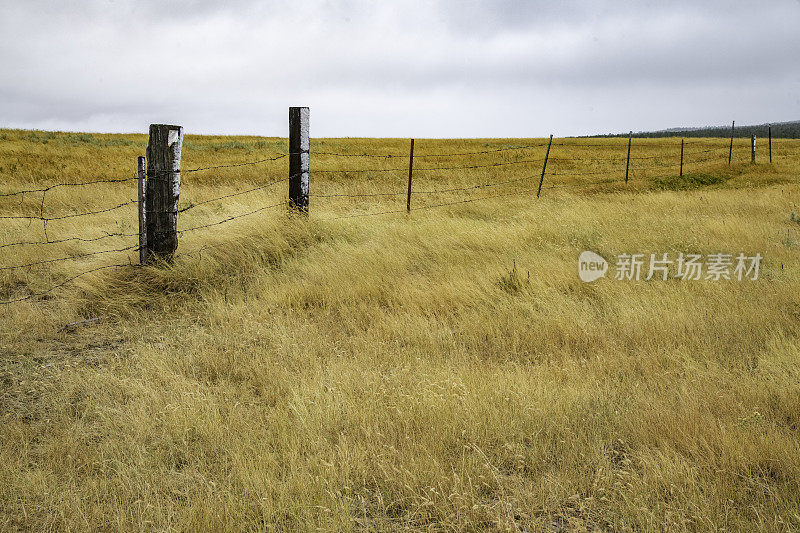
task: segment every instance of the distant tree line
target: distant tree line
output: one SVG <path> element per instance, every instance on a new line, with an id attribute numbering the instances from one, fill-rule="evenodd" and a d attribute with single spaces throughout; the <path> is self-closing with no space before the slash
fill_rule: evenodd
<path id="1" fill-rule="evenodd" d="M 639 138 L 682 137 L 716 137 L 729 138 L 731 133 L 731 125 L 726 126 L 712 126 L 701 128 L 673 128 L 666 130 L 647 132 L 633 132 L 632 137 Z M 783 138 L 796 139 L 800 138 L 800 121 L 775 123 L 771 124 L 773 138 Z M 755 134 L 758 138 L 767 137 L 769 124 L 760 124 L 762 125 L 735 126 L 734 137 L 741 138 L 748 138 Z M 591 137 L 627 137 L 628 133 L 592 135 Z"/>

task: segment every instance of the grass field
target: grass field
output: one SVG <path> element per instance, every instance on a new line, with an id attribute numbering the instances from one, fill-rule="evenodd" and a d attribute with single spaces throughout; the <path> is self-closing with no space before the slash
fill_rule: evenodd
<path id="1" fill-rule="evenodd" d="M 425 154 L 476 152 L 542 143 L 542 139 L 416 140 L 416 168 L 477 166 L 469 169 L 415 171 L 414 190 L 440 190 L 513 180 L 505 185 L 414 196 L 414 206 L 453 205 L 375 216 L 351 216 L 405 209 L 405 196 L 327 196 L 405 191 L 405 171 L 379 172 L 407 166 L 407 139 L 314 139 L 312 143 L 310 217 L 291 216 L 280 207 L 182 235 L 173 266 L 111 268 L 82 276 L 44 296 L 0 307 L 0 530 L 555 531 L 795 531 L 800 529 L 800 224 L 800 141 L 773 141 L 773 165 L 760 142 L 757 165 L 750 165 L 749 141 L 737 139 L 729 168 L 726 139 L 687 140 L 684 177 L 678 177 L 679 139 L 634 140 L 631 180 L 624 184 L 626 139 L 555 140 L 542 197 L 535 198 L 542 163 L 491 164 L 542 159 L 545 147 L 426 159 Z M 0 193 L 114 177 L 131 178 L 148 139 L 142 135 L 94 135 L 0 130 Z M 759 253 L 764 257 L 758 281 L 614 280 L 613 257 L 631 253 Z M 81 213 L 123 203 L 135 197 L 135 181 L 51 190 L 0 198 L 0 215 Z M 181 207 L 286 177 L 286 158 L 274 162 L 182 174 Z M 0 272 L 0 300 L 38 293 L 90 268 L 137 260 L 132 250 Z M 183 169 L 252 161 L 287 150 L 284 138 L 186 136 Z M 286 199 L 286 183 L 195 207 L 179 217 L 180 229 L 207 224 Z M 0 247 L 0 267 L 135 245 L 136 237 L 110 237 L 99 240 Z M 48 222 L 50 240 L 138 231 L 133 205 L 105 213 Z M 589 284 L 578 280 L 577 256 L 588 248 L 613 261 L 608 278 Z M 0 245 L 45 238 L 41 221 L 0 220 Z M 312 152 L 396 155 L 387 159 L 316 155 Z M 95 323 L 59 331 L 65 324 L 93 318 Z"/>

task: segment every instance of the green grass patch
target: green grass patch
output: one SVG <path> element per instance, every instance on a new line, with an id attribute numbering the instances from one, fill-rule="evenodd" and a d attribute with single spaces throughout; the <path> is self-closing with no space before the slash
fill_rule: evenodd
<path id="1" fill-rule="evenodd" d="M 721 174 L 697 173 L 692 173 L 681 176 L 669 176 L 653 178 L 653 182 L 656 188 L 663 190 L 670 190 L 675 191 L 697 189 L 705 187 L 720 185 L 728 181 L 731 177 Z"/>

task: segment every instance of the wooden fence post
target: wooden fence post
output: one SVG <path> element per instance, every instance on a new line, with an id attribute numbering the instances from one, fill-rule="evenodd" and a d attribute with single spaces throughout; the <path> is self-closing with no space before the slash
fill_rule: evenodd
<path id="1" fill-rule="evenodd" d="M 410 145 L 410 154 L 409 165 L 408 178 L 407 201 L 407 212 L 411 212 L 411 205 L 412 183 L 413 166 L 414 148 L 414 140 L 412 137 Z"/>
<path id="2" fill-rule="evenodd" d="M 732 121 L 731 136 L 730 140 L 729 157 L 728 162 L 729 166 L 731 165 L 732 153 L 733 142 L 734 136 L 734 131 L 735 121 Z"/>
<path id="3" fill-rule="evenodd" d="M 551 133 L 549 140 L 545 158 L 544 161 L 539 185 L 537 193 L 537 198 L 539 198 L 541 192 L 543 181 L 545 175 L 546 167 L 549 156 L 550 149 L 552 141 L 553 136 Z"/>
<path id="4" fill-rule="evenodd" d="M 631 143 L 632 131 L 630 131 L 629 134 L 627 152 L 626 170 L 625 177 L 625 183 L 628 183 L 629 171 L 630 158 L 631 148 Z"/>
<path id="5" fill-rule="evenodd" d="M 289 107 L 289 207 L 307 215 L 309 206 L 309 151 L 310 147 L 309 134 L 309 107 Z"/>
<path id="6" fill-rule="evenodd" d="M 146 241 L 147 245 L 145 261 L 150 262 L 156 258 L 170 261 L 178 245 L 177 228 L 177 211 L 180 188 L 180 164 L 183 133 L 183 127 L 174 125 L 152 124 L 149 130 L 149 142 L 146 153 L 147 165 L 147 172 L 145 202 L 146 208 Z"/>
<path id="7" fill-rule="evenodd" d="M 756 136 L 752 134 L 751 139 L 751 164 L 754 164 L 756 160 L 755 157 L 756 140 Z"/>
<path id="8" fill-rule="evenodd" d="M 146 211 L 146 158 L 141 156 L 138 159 L 138 178 L 137 182 L 138 188 L 138 208 L 139 230 L 139 254 L 140 264 L 145 264 L 147 256 Z"/>
<path id="9" fill-rule="evenodd" d="M 768 125 L 768 134 L 769 154 L 769 161 L 771 165 L 772 163 L 772 147 L 771 138 L 772 140 L 771 133 L 771 125 L 772 124 Z"/>
<path id="10" fill-rule="evenodd" d="M 684 140 L 682 137 L 681 143 L 681 147 L 680 168 L 680 176 L 681 178 L 683 174 L 683 170 L 684 150 Z"/>

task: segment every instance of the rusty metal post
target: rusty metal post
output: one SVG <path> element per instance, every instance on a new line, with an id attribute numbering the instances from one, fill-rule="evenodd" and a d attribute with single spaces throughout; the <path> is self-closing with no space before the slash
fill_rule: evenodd
<path id="1" fill-rule="evenodd" d="M 768 133 L 769 153 L 769 159 L 771 165 L 772 163 L 772 143 L 771 138 L 772 140 L 771 133 L 771 123 L 768 127 Z"/>
<path id="2" fill-rule="evenodd" d="M 139 252 L 140 264 L 145 264 L 147 259 L 147 244 L 146 221 L 146 158 L 141 156 L 138 159 L 138 177 L 137 181 L 138 191 L 138 205 L 139 239 Z"/>
<path id="3" fill-rule="evenodd" d="M 732 121 L 731 136 L 730 140 L 729 157 L 728 162 L 729 166 L 731 165 L 732 155 L 732 151 L 734 135 L 734 131 L 735 121 Z"/>
<path id="4" fill-rule="evenodd" d="M 626 170 L 625 175 L 625 183 L 628 183 L 629 173 L 630 156 L 631 150 L 631 143 L 632 131 L 630 131 L 629 134 L 627 152 Z"/>
<path id="5" fill-rule="evenodd" d="M 412 137 L 410 144 L 410 153 L 409 164 L 408 177 L 407 200 L 407 212 L 411 212 L 411 205 L 412 183 L 413 168 L 414 146 L 414 140 Z"/>
<path id="6" fill-rule="evenodd" d="M 539 198 L 541 192 L 543 181 L 545 175 L 547 163 L 552 142 L 553 135 L 551 133 L 549 140 L 547 149 L 546 154 L 543 165 L 540 181 L 537 193 L 537 198 Z"/>

